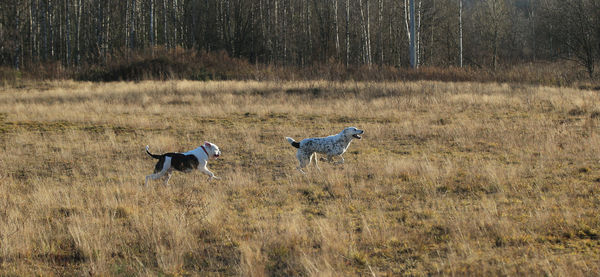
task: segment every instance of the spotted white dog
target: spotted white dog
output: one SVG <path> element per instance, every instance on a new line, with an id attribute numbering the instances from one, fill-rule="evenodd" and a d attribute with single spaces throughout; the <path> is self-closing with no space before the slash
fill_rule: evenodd
<path id="1" fill-rule="evenodd" d="M 220 179 L 206 168 L 207 163 L 210 158 L 217 159 L 221 153 L 218 147 L 214 144 L 206 141 L 203 145 L 193 150 L 183 153 L 167 153 L 159 155 L 153 154 L 149 152 L 149 146 L 146 146 L 146 150 L 147 154 L 154 158 L 159 160 L 155 166 L 154 173 L 145 177 L 145 184 L 147 187 L 149 179 L 156 180 L 166 175 L 165 181 L 165 185 L 168 185 L 168 182 L 172 175 L 173 170 L 185 172 L 190 172 L 196 168 L 209 176 L 208 180 L 215 179 Z"/>
<path id="2" fill-rule="evenodd" d="M 286 139 L 293 147 L 298 148 L 296 156 L 299 161 L 299 165 L 298 170 L 303 173 L 304 173 L 303 169 L 312 161 L 314 155 L 315 166 L 319 169 L 315 152 L 327 155 L 327 161 L 332 162 L 333 156 L 339 156 L 341 159 L 338 164 L 344 163 L 344 159 L 341 155 L 345 153 L 353 138 L 361 139 L 360 133 L 361 135 L 365 132 L 354 127 L 347 127 L 338 134 L 326 137 L 316 138 L 306 138 L 299 142 L 297 142 L 293 139 L 287 136 Z"/>

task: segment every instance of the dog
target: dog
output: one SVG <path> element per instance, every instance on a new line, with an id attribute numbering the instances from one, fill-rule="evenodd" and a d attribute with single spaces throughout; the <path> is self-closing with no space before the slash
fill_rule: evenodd
<path id="1" fill-rule="evenodd" d="M 159 155 L 153 154 L 149 152 L 149 145 L 146 146 L 146 153 L 155 159 L 159 160 L 155 166 L 154 173 L 145 177 L 145 186 L 147 186 L 150 179 L 154 180 L 162 177 L 166 175 L 165 181 L 165 185 L 168 185 L 168 182 L 171 177 L 174 169 L 175 170 L 187 173 L 197 169 L 201 171 L 209 176 L 208 181 L 212 179 L 221 179 L 214 175 L 211 171 L 208 170 L 206 166 L 209 159 L 217 159 L 221 154 L 221 153 L 217 145 L 206 141 L 203 145 L 193 150 L 183 153 L 167 153 Z"/>
<path id="2" fill-rule="evenodd" d="M 296 156 L 299 161 L 299 165 L 298 170 L 303 173 L 306 173 L 302 170 L 313 160 L 313 156 L 315 156 L 315 166 L 320 170 L 317 163 L 316 153 L 319 153 L 327 155 L 327 161 L 332 162 L 333 156 L 338 156 L 342 159 L 335 164 L 344 164 L 344 159 L 341 155 L 345 153 L 351 142 L 354 138 L 359 139 L 363 138 L 359 136 L 365 132 L 354 127 L 348 127 L 337 134 L 326 137 L 314 138 L 306 138 L 299 142 L 287 136 L 286 139 L 293 147 L 298 148 Z"/>

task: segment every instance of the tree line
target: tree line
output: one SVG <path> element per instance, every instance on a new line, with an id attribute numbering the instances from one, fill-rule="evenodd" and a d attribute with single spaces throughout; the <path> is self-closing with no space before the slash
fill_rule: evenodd
<path id="1" fill-rule="evenodd" d="M 245 59 L 252 63 L 298 66 L 331 63 L 349 65 L 383 65 L 406 67 L 409 63 L 408 47 L 410 39 L 408 9 L 409 0 L 5 0 L 0 3 L 0 65 L 22 68 L 46 62 L 59 62 L 66 66 L 76 66 L 84 64 L 101 64 L 114 54 L 154 47 L 195 49 L 203 51 L 225 51 L 232 57 Z M 549 61 L 562 58 L 576 61 L 592 78 L 600 55 L 600 0 L 415 0 L 415 36 L 418 65 L 444 67 L 464 65 L 492 69 L 524 62 Z"/>

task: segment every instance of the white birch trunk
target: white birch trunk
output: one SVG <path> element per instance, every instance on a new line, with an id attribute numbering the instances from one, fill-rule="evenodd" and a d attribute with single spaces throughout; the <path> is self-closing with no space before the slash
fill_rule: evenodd
<path id="1" fill-rule="evenodd" d="M 368 51 L 369 47 L 368 43 L 368 32 L 367 27 L 368 23 L 366 22 L 365 13 L 364 13 L 362 0 L 359 0 L 360 19 L 361 33 L 362 56 L 363 63 L 369 65 L 370 65 L 369 60 L 369 55 Z"/>
<path id="2" fill-rule="evenodd" d="M 131 49 L 134 49 L 135 47 L 135 36 L 136 38 L 135 29 L 136 31 L 135 24 L 135 20 L 136 12 L 135 14 L 136 4 L 136 0 L 132 0 L 131 7 L 130 27 L 130 38 L 129 36 L 130 41 L 129 45 Z"/>
<path id="3" fill-rule="evenodd" d="M 458 0 L 459 2 L 459 65 L 462 69 L 463 65 L 463 38 L 462 19 L 462 0 Z"/>
<path id="4" fill-rule="evenodd" d="M 411 68 L 417 68 L 416 53 L 416 46 L 415 39 L 416 41 L 415 32 L 415 13 L 414 0 L 410 0 L 410 35 L 410 62 Z"/>
<path id="5" fill-rule="evenodd" d="M 288 20 L 288 8 L 289 0 L 286 4 L 285 0 L 284 0 L 283 7 L 282 29 L 283 35 L 282 33 L 283 44 L 282 55 L 283 63 L 286 64 L 287 58 L 287 52 L 288 48 L 287 43 L 288 43 L 287 38 L 288 34 L 287 30 Z"/>
<path id="6" fill-rule="evenodd" d="M 150 12 L 149 10 L 150 16 L 150 20 L 149 24 L 150 28 L 149 30 L 150 34 L 150 46 L 153 47 L 154 45 L 154 38 L 155 40 L 154 33 L 154 0 L 150 0 Z"/>
<path id="7" fill-rule="evenodd" d="M 78 0 L 77 14 L 76 33 L 76 53 L 77 51 L 76 57 L 76 61 L 77 65 L 79 65 L 81 61 L 81 57 L 80 38 L 81 21 L 82 7 L 82 0 Z"/>
<path id="8" fill-rule="evenodd" d="M 163 41 L 165 48 L 169 49 L 168 37 L 167 26 L 167 0 L 163 0 Z"/>
<path id="9" fill-rule="evenodd" d="M 29 19 L 30 47 L 29 52 L 30 50 L 30 57 L 31 61 L 33 61 L 35 53 L 36 37 L 36 33 L 35 22 L 33 16 L 35 8 L 35 1 L 31 0 L 29 10 Z"/>
<path id="10" fill-rule="evenodd" d="M 371 66 L 372 62 L 371 47 L 371 43 L 370 24 L 370 17 L 369 0 L 365 0 L 366 4 L 366 35 L 367 59 L 367 65 Z"/>
<path id="11" fill-rule="evenodd" d="M 383 32 L 384 30 L 383 25 L 383 21 L 384 5 L 383 0 L 379 0 L 378 3 L 378 29 L 379 27 L 378 34 L 377 42 L 378 44 L 379 57 L 380 59 L 379 64 L 384 64 L 384 55 L 383 36 Z"/>
<path id="12" fill-rule="evenodd" d="M 339 34 L 338 15 L 338 0 L 334 0 L 333 2 L 334 8 L 334 13 L 335 41 L 336 56 L 336 60 L 339 61 L 340 57 L 340 47 Z"/>
<path id="13" fill-rule="evenodd" d="M 409 5 L 408 1 L 413 1 L 411 0 L 404 0 L 404 18 L 407 37 L 407 41 L 409 44 L 410 47 L 411 35 L 409 23 L 410 18 L 409 13 Z"/>
<path id="14" fill-rule="evenodd" d="M 70 65 L 70 61 L 71 55 L 70 57 L 71 48 L 70 29 L 69 9 L 69 1 L 65 0 L 65 12 L 66 36 L 66 62 L 67 66 Z"/>
<path id="15" fill-rule="evenodd" d="M 350 4 L 349 0 L 346 0 L 346 17 L 345 21 L 346 33 L 346 55 L 345 64 L 347 68 L 349 66 L 350 52 L 350 37 L 349 26 L 350 8 Z"/>
<path id="16" fill-rule="evenodd" d="M 275 36 L 274 43 L 274 59 L 276 63 L 279 59 L 279 39 L 280 39 L 278 34 L 279 28 L 279 19 L 278 13 L 279 11 L 279 4 L 278 0 L 275 0 L 274 5 L 274 23 L 273 27 L 274 29 L 274 38 Z"/>
<path id="17" fill-rule="evenodd" d="M 173 0 L 172 5 L 172 18 L 173 26 L 172 30 L 173 38 L 173 46 L 176 47 L 180 44 L 178 44 L 177 35 L 178 30 L 177 27 L 178 23 L 177 18 L 177 0 Z"/>
<path id="18" fill-rule="evenodd" d="M 417 15 L 418 15 L 417 21 L 416 32 L 416 53 L 415 58 L 416 56 L 416 61 L 415 61 L 417 68 L 421 63 L 421 35 L 420 37 L 421 31 L 421 19 L 422 11 L 421 6 L 422 2 L 423 1 L 419 0 L 418 5 Z"/>
<path id="19" fill-rule="evenodd" d="M 15 2 L 14 7 L 16 16 L 15 21 L 15 33 L 17 38 L 15 42 L 15 69 L 19 71 L 20 65 L 20 47 L 22 35 L 20 33 L 20 13 L 18 5 Z"/>

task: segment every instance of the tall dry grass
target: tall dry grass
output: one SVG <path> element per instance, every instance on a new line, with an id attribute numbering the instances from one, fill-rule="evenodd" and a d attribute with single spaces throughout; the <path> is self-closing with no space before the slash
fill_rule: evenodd
<path id="1" fill-rule="evenodd" d="M 419 82 L 400 83 L 262 82 L 198 82 L 84 83 L 64 81 L 26 84 L 2 88 L 0 95 L 0 266 L 1 275 L 242 275 L 246 276 L 451 275 L 598 275 L 600 271 L 600 186 L 599 96 L 594 91 L 506 84 Z M 154 161 L 143 152 L 148 143 L 154 152 L 190 150 L 206 140 L 217 143 L 224 154 L 208 167 L 223 179 L 209 183 L 201 173 L 175 174 L 167 188 L 159 182 L 143 187 L 144 176 L 152 171 Z M 363 140 L 352 142 L 344 166 L 321 163 L 322 173 L 310 168 L 306 177 L 296 171 L 295 151 L 282 137 L 328 136 L 351 124 L 367 131 Z"/>

